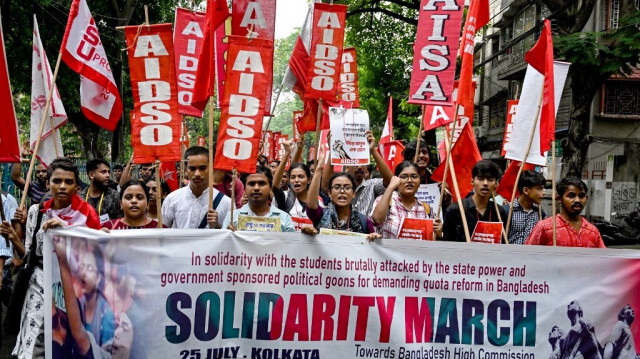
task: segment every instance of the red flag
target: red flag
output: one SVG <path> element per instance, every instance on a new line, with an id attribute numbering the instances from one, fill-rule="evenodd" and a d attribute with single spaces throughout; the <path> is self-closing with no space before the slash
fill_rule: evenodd
<path id="1" fill-rule="evenodd" d="M 347 6 L 345 5 L 316 3 L 314 7 L 313 15 L 311 45 L 310 50 L 310 60 L 307 72 L 307 81 L 305 89 L 305 98 L 319 99 L 335 100 L 337 94 L 339 78 L 339 68 L 342 57 L 346 18 Z"/>
<path id="2" fill-rule="evenodd" d="M 512 161 L 510 165 L 505 172 L 495 192 L 511 202 L 513 199 L 511 198 L 513 191 L 514 187 L 516 187 L 516 180 L 517 174 L 519 170 L 519 166 L 520 162 L 516 161 Z M 535 170 L 535 165 L 529 164 L 525 164 L 523 170 Z M 516 196 L 519 196 L 520 192 L 516 190 Z"/>
<path id="3" fill-rule="evenodd" d="M 269 162 L 273 159 L 273 132 L 271 131 L 266 131 L 264 134 L 263 150 L 262 154 L 266 157 Z"/>
<path id="4" fill-rule="evenodd" d="M 343 101 L 352 102 L 353 104 L 353 108 L 360 108 L 359 95 L 356 48 L 348 48 L 343 50 L 341 65 L 340 82 L 338 92 L 338 98 Z"/>
<path id="5" fill-rule="evenodd" d="M 466 124 L 461 132 L 457 141 L 454 145 L 451 151 L 451 156 L 461 197 L 465 198 L 469 192 L 474 189 L 470 180 L 472 177 L 472 169 L 475 164 L 482 159 L 480 152 L 477 146 L 474 134 L 470 124 Z M 446 161 L 446 159 L 433 173 L 431 179 L 442 183 Z M 451 174 L 449 173 L 447 177 L 447 183 L 455 201 L 457 199 L 455 193 Z"/>
<path id="6" fill-rule="evenodd" d="M 550 20 L 545 20 L 541 35 L 538 41 L 530 51 L 526 53 L 525 60 L 540 73 L 544 75 L 544 79 L 543 96 L 539 128 L 540 126 L 540 153 L 543 154 L 551 148 L 550 144 L 555 138 L 555 103 L 554 74 L 554 64 L 553 45 L 550 24 Z"/>
<path id="7" fill-rule="evenodd" d="M 134 105 L 134 117 L 131 124 L 131 137 L 134 150 L 134 163 L 144 163 L 153 162 L 158 159 L 162 161 L 179 161 L 182 155 L 180 151 L 182 124 L 178 109 L 177 89 L 171 24 L 159 24 L 147 26 L 126 26 L 125 35 L 127 41 L 131 83 Z"/>
<path id="8" fill-rule="evenodd" d="M 304 91 L 306 84 L 307 73 L 310 61 L 309 50 L 311 43 L 311 28 L 313 8 L 316 1 L 314 0 L 311 4 L 303 25 L 298 36 L 283 79 L 283 85 L 287 88 L 294 91 L 300 98 L 304 98 Z"/>
<path id="9" fill-rule="evenodd" d="M 315 161 L 317 156 L 316 155 L 316 149 L 314 145 L 311 145 L 309 148 L 308 157 L 307 161 Z"/>
<path id="10" fill-rule="evenodd" d="M 174 45 L 176 74 L 178 79 L 178 100 L 180 105 L 179 109 L 180 113 L 196 117 L 202 117 L 203 113 L 202 111 L 191 106 L 194 94 L 194 87 L 198 63 L 198 59 L 202 50 L 204 39 L 204 30 L 206 27 L 206 14 L 202 12 L 198 12 L 180 8 L 176 8 L 175 19 L 175 25 L 173 41 Z"/>
<path id="11" fill-rule="evenodd" d="M 388 108 L 388 112 L 382 132 L 379 143 L 382 145 L 386 143 L 393 141 L 393 125 L 392 120 L 393 116 L 392 97 L 390 97 L 389 105 Z"/>
<path id="12" fill-rule="evenodd" d="M 281 132 L 274 132 L 272 138 L 272 151 L 273 155 L 271 159 L 269 160 L 280 160 L 280 150 L 279 152 L 280 142 Z"/>
<path id="13" fill-rule="evenodd" d="M 73 0 L 65 32 L 60 50 L 62 59 L 70 68 L 81 76 L 80 92 L 81 98 L 81 108 L 84 115 L 97 125 L 110 131 L 114 130 L 122 114 L 122 102 L 95 22 L 86 3 L 86 0 Z"/>
<path id="14" fill-rule="evenodd" d="M 175 162 L 162 162 L 160 168 L 160 175 L 163 181 L 167 183 L 172 192 L 179 188 L 179 182 L 176 169 Z"/>
<path id="15" fill-rule="evenodd" d="M 4 130 L 0 132 L 0 162 L 7 163 L 17 163 L 21 161 L 20 148 L 18 130 L 18 124 L 11 91 L 3 36 L 2 25 L 0 20 L 0 106 L 3 110 L 3 114 L 0 118 L 0 127 Z"/>
<path id="16" fill-rule="evenodd" d="M 507 100 L 507 113 L 505 127 L 505 131 L 503 140 L 503 144 L 501 154 L 504 157 L 506 153 L 506 147 L 509 142 L 510 138 L 513 128 L 513 120 L 515 116 L 515 113 L 517 109 L 518 100 Z"/>
<path id="17" fill-rule="evenodd" d="M 265 103 L 268 89 L 266 85 L 273 72 L 271 58 L 273 50 L 273 42 L 269 40 L 230 36 L 229 41 L 228 60 L 224 96 L 221 103 L 221 117 L 214 168 L 225 170 L 236 170 L 242 173 L 251 173 L 255 171 L 262 129 L 262 122 L 265 111 Z"/>
<path id="18" fill-rule="evenodd" d="M 299 140 L 301 135 L 299 130 L 298 129 L 298 123 L 302 117 L 304 113 L 304 111 L 293 111 L 293 138 L 294 142 L 298 142 Z"/>
<path id="19" fill-rule="evenodd" d="M 203 111 L 214 92 L 216 72 L 214 68 L 215 48 L 215 33 L 219 26 L 226 20 L 229 15 L 229 10 L 225 0 L 207 0 L 207 10 L 206 14 L 207 18 L 202 51 L 199 56 L 194 88 L 194 94 L 192 106 L 199 110 Z"/>
<path id="20" fill-rule="evenodd" d="M 394 172 L 397 165 L 404 160 L 403 152 L 405 148 L 401 141 L 391 141 L 384 144 L 383 150 L 382 154 L 386 164 L 388 165 L 392 172 Z"/>
<path id="21" fill-rule="evenodd" d="M 474 99 L 472 91 L 473 62 L 474 48 L 474 40 L 476 31 L 486 25 L 489 20 L 489 0 L 471 0 L 465 23 L 463 30 L 463 35 L 460 48 L 462 60 L 461 70 L 459 78 L 458 101 L 459 105 L 464 108 L 464 115 L 470 119 L 473 119 L 474 105 Z"/>

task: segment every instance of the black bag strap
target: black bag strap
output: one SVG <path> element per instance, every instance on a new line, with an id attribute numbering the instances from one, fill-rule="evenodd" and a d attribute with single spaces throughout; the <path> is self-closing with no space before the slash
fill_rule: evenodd
<path id="1" fill-rule="evenodd" d="M 221 192 L 218 192 L 218 193 L 214 199 L 213 204 L 213 209 L 216 210 L 221 201 L 225 195 Z M 205 215 L 198 227 L 200 229 L 204 229 L 207 225 L 207 216 L 205 213 Z"/>

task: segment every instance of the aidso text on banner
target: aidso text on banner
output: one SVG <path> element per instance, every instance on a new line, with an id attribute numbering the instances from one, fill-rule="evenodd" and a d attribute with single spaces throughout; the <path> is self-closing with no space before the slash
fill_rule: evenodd
<path id="1" fill-rule="evenodd" d="M 202 12 L 193 11 L 181 8 L 176 8 L 175 19 L 175 26 L 173 40 L 175 55 L 175 64 L 177 79 L 178 92 L 179 112 L 186 115 L 197 117 L 202 117 L 203 111 L 191 106 L 194 93 L 195 82 L 199 58 L 204 42 L 204 31 L 206 24 L 206 14 Z"/>

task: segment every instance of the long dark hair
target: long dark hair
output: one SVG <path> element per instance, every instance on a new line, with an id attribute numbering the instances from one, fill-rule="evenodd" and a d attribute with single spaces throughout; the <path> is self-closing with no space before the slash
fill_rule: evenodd
<path id="1" fill-rule="evenodd" d="M 310 180 L 312 176 L 311 175 L 310 168 L 306 165 L 302 163 L 298 162 L 299 163 L 294 163 L 290 165 L 289 172 L 290 175 L 291 173 L 291 171 L 295 169 L 302 169 L 305 173 L 308 179 Z"/>

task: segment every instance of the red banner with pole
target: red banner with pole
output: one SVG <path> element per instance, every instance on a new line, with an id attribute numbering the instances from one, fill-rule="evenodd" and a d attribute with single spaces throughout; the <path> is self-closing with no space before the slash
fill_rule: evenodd
<path id="1" fill-rule="evenodd" d="M 293 111 L 293 138 L 294 142 L 298 142 L 301 136 L 300 132 L 298 129 L 298 123 L 302 118 L 304 114 L 304 111 Z"/>
<path id="2" fill-rule="evenodd" d="M 337 95 L 343 47 L 347 6 L 343 5 L 318 3 L 314 4 L 310 57 L 310 64 L 307 75 L 307 81 L 304 96 L 308 98 L 316 99 L 335 100 Z"/>
<path id="3" fill-rule="evenodd" d="M 338 94 L 338 99 L 352 103 L 352 108 L 360 108 L 357 66 L 357 57 L 355 48 L 348 48 L 343 51 L 341 66 L 341 70 Z"/>
<path id="4" fill-rule="evenodd" d="M 229 16 L 216 30 L 214 34 L 215 41 L 214 46 L 216 77 L 217 77 L 215 90 L 218 95 L 216 97 L 218 108 L 220 105 L 221 100 L 224 96 L 224 84 L 226 77 L 226 62 L 228 49 L 229 45 L 227 36 L 231 36 L 231 16 Z"/>
<path id="5" fill-rule="evenodd" d="M 452 0 L 439 2 L 422 0 L 419 9 L 417 32 L 414 47 L 414 53 L 412 73 L 410 84 L 410 93 L 408 102 L 414 104 L 451 106 L 451 98 L 453 90 L 456 64 L 456 56 L 459 45 L 460 30 L 464 5 L 464 0 Z"/>
<path id="6" fill-rule="evenodd" d="M 511 134 L 513 129 L 513 121 L 517 108 L 518 100 L 507 100 L 507 113 L 505 126 L 505 130 L 502 147 L 501 154 L 504 157 L 506 153 L 506 146 L 510 139 Z"/>
<path id="7" fill-rule="evenodd" d="M 1 20 L 0 23 L 0 106 L 3 110 L 3 114 L 0 117 L 0 127 L 4 130 L 0 132 L 0 162 L 7 163 L 20 162 L 21 158 L 18 130 L 18 125 L 11 91 L 4 41 Z"/>
<path id="8" fill-rule="evenodd" d="M 134 114 L 131 125 L 131 136 L 134 149 L 134 163 L 148 163 L 157 160 L 164 162 L 179 161 L 181 157 L 180 145 L 181 125 L 181 117 L 178 111 L 178 102 L 174 54 L 172 36 L 172 24 L 157 24 L 153 25 L 129 26 L 125 28 L 125 35 L 127 43 L 131 85 L 134 103 Z"/>
<path id="9" fill-rule="evenodd" d="M 179 112 L 186 115 L 197 117 L 202 117 L 203 112 L 191 105 L 193 97 L 195 81 L 198 65 L 199 58 L 204 42 L 204 32 L 206 24 L 206 13 L 193 11 L 181 8 L 176 8 L 175 19 L 175 26 L 173 38 L 175 57 L 175 64 L 177 79 L 178 92 Z"/>
<path id="10" fill-rule="evenodd" d="M 266 100 L 268 89 L 267 84 L 272 75 L 273 69 L 270 60 L 273 55 L 273 42 L 269 40 L 230 36 L 229 43 L 227 69 L 224 93 L 221 105 L 221 117 L 214 169 L 231 170 L 235 169 L 242 173 L 251 173 L 255 171 Z"/>

